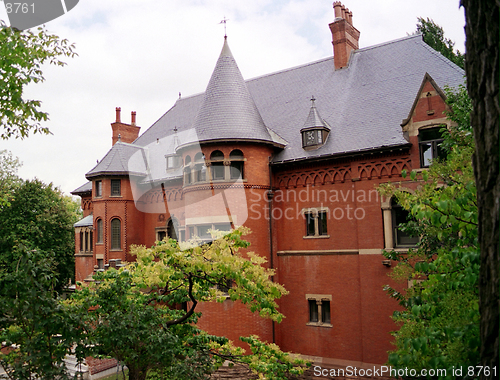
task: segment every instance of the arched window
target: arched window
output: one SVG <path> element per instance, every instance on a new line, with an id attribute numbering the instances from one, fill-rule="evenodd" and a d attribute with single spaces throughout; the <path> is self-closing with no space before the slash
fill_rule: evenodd
<path id="1" fill-rule="evenodd" d="M 230 154 L 230 162 L 231 160 L 230 169 L 230 178 L 233 179 L 243 178 L 244 158 L 242 151 L 238 149 L 234 149 Z"/>
<path id="2" fill-rule="evenodd" d="M 397 200 L 393 197 L 391 200 L 392 228 L 393 232 L 394 246 L 397 247 L 411 247 L 416 245 L 419 240 L 418 236 L 410 236 L 410 234 L 400 229 L 399 224 L 406 223 L 412 219 L 410 213 L 397 203 Z"/>
<path id="3" fill-rule="evenodd" d="M 115 218 L 111 220 L 111 249 L 115 249 L 117 250 L 121 249 L 121 221 L 117 218 Z"/>
<path id="4" fill-rule="evenodd" d="M 224 154 L 220 151 L 218 150 L 214 150 L 216 151 L 213 151 L 210 157 L 211 163 L 211 174 L 212 180 L 224 180 L 225 178 L 224 158 Z"/>
<path id="5" fill-rule="evenodd" d="M 103 221 L 102 219 L 98 219 L 96 223 L 97 231 L 97 239 L 96 243 L 101 244 L 99 243 L 103 243 Z"/>
<path id="6" fill-rule="evenodd" d="M 194 181 L 197 182 L 202 182 L 206 181 L 206 173 L 205 158 L 202 152 L 198 152 L 195 156 L 195 166 Z"/>

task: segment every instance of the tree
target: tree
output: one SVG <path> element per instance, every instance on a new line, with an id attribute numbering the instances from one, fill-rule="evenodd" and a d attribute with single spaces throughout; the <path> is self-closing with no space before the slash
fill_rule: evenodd
<path id="1" fill-rule="evenodd" d="M 56 289 L 60 290 L 65 287 L 70 279 L 74 278 L 74 232 L 73 225 L 79 218 L 74 208 L 67 207 L 70 201 L 65 197 L 52 184 L 46 185 L 37 179 L 24 181 L 13 190 L 11 203 L 0 208 L 0 271 L 11 272 L 16 268 L 19 256 L 19 247 L 24 246 L 27 250 L 37 249 L 52 254 L 56 263 Z"/>
<path id="2" fill-rule="evenodd" d="M 55 274 L 54 255 L 49 253 L 36 250 L 30 250 L 20 244 L 16 249 L 18 258 L 12 271 L 0 271 L 0 341 L 2 350 L 0 354 L 0 365 L 5 369 L 9 379 L 24 380 L 33 378 L 50 380 L 59 379 L 69 379 L 63 360 L 71 350 L 74 344 L 84 338 L 83 331 L 79 328 L 80 324 L 75 314 L 71 314 L 68 309 L 61 304 L 54 292 L 56 278 Z M 80 351 L 79 359 L 83 361 L 83 356 Z"/>
<path id="3" fill-rule="evenodd" d="M 40 110 L 41 101 L 23 98 L 24 87 L 31 83 L 43 82 L 44 78 L 41 66 L 46 62 L 61 66 L 66 64 L 59 59 L 61 56 L 74 57 L 74 46 L 65 39 L 61 40 L 58 36 L 49 34 L 44 27 L 39 27 L 35 33 L 30 30 L 20 31 L 14 28 L 8 27 L 0 20 L 0 124 L 2 129 L 0 137 L 6 139 L 11 137 L 24 138 L 28 136 L 30 132 L 37 133 L 49 133 L 48 127 L 41 127 L 40 122 L 48 120 L 48 114 Z"/>
<path id="4" fill-rule="evenodd" d="M 12 153 L 6 150 L 0 150 L 0 208 L 4 206 L 9 204 L 9 200 L 14 189 L 22 180 L 17 176 L 17 171 L 21 164 L 18 157 L 13 157 Z"/>
<path id="5" fill-rule="evenodd" d="M 464 64 L 465 56 L 457 50 L 455 53 L 454 46 L 454 41 L 444 37 L 444 31 L 442 27 L 438 25 L 431 19 L 427 18 L 426 20 L 418 16 L 417 31 L 418 33 L 422 33 L 424 42 L 463 69 L 464 69 Z"/>
<path id="6" fill-rule="evenodd" d="M 387 287 L 388 293 L 399 300 L 404 311 L 394 313 L 394 319 L 401 324 L 400 330 L 394 333 L 396 348 L 389 356 L 390 364 L 399 368 L 404 367 L 415 369 L 447 369 L 449 379 L 468 375 L 468 366 L 476 366 L 479 361 L 479 323 L 478 286 L 480 259 L 477 238 L 477 216 L 476 187 L 472 168 L 470 164 L 474 148 L 469 118 L 471 104 L 464 86 L 456 93 L 446 89 L 447 102 L 451 109 L 447 116 L 457 124 L 449 130 L 443 128 L 444 147 L 448 152 L 447 160 L 440 162 L 435 160 L 428 170 L 418 176 L 414 170 L 410 178 L 421 182 L 415 193 L 409 193 L 395 184 L 388 184 L 381 188 L 382 194 L 397 197 L 398 201 L 415 218 L 399 228 L 420 237 L 420 244 L 406 255 L 395 251 L 386 253 L 387 257 L 398 263 L 393 273 L 396 278 L 413 281 L 413 286 L 404 294 Z"/>
<path id="7" fill-rule="evenodd" d="M 499 256 L 500 242 L 500 209 L 499 205 L 500 193 L 499 127 L 500 121 L 499 85 L 500 69 L 500 2 L 493 0 L 462 0 L 461 4 L 465 7 L 466 24 L 465 28 L 467 56 L 466 64 L 467 88 L 472 101 L 471 123 L 473 128 L 476 147 L 473 162 L 477 188 L 480 257 L 481 263 L 479 290 L 481 321 L 481 364 L 490 368 L 500 368 L 499 355 L 500 284 L 499 280 L 500 264 Z M 481 373 L 481 379 L 493 378 L 493 374 L 488 375 Z"/>
<path id="8" fill-rule="evenodd" d="M 255 371 L 264 374 L 266 379 L 284 379 L 284 373 L 302 373 L 304 361 L 292 360 L 288 354 L 282 353 L 276 345 L 266 345 L 254 337 L 242 338 L 251 347 L 252 355 L 244 356 L 242 350 L 231 345 L 226 338 L 210 335 L 196 327 L 195 323 L 202 317 L 196 310 L 198 303 L 208 301 L 223 301 L 227 298 L 247 304 L 252 312 L 259 312 L 260 316 L 279 321 L 284 317 L 278 312 L 275 299 L 287 293 L 282 286 L 269 280 L 274 272 L 263 267 L 264 259 L 250 252 L 243 255 L 238 249 L 248 247 L 248 243 L 241 239 L 243 230 L 235 230 L 223 237 L 219 235 L 210 245 L 194 246 L 184 242 L 182 247 L 174 240 L 164 241 L 151 248 L 136 247 L 131 250 L 137 257 L 137 261 L 117 271 L 113 269 L 94 275 L 95 284 L 77 291 L 72 306 L 85 316 L 90 343 L 96 353 L 113 357 L 126 364 L 129 369 L 129 380 L 144 380 L 148 375 L 158 379 L 204 379 L 226 360 L 230 360 L 245 363 Z M 227 286 L 231 282 L 227 295 L 222 293 L 218 288 Z"/>

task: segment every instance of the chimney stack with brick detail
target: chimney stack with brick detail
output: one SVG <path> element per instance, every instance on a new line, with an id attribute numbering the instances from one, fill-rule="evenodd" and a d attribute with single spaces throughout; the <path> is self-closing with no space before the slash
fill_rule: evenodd
<path id="1" fill-rule="evenodd" d="M 334 62 L 336 70 L 347 66 L 348 64 L 351 51 L 359 48 L 358 44 L 360 33 L 352 24 L 352 12 L 345 8 L 340 1 L 335 1 L 333 4 L 335 17 L 334 22 L 329 25 L 332 35 L 332 42 L 334 50 Z"/>
<path id="2" fill-rule="evenodd" d="M 136 127 L 136 112 L 132 110 L 131 117 L 131 124 L 126 124 L 121 122 L 121 108 L 116 106 L 116 121 L 113 123 L 111 123 L 113 133 L 112 134 L 112 146 L 118 141 L 126 143 L 131 143 L 136 140 L 139 135 L 140 127 Z"/>

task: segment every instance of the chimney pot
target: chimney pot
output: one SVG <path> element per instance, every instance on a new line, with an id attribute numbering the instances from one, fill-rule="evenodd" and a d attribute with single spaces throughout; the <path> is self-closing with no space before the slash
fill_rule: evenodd
<path id="1" fill-rule="evenodd" d="M 335 1 L 333 5 L 334 9 L 334 17 L 337 18 L 342 18 L 342 13 L 341 9 L 342 5 L 340 1 Z"/>
<path id="2" fill-rule="evenodd" d="M 116 122 L 119 123 L 121 122 L 121 117 L 120 115 L 121 111 L 121 107 L 116 107 Z"/>
<path id="3" fill-rule="evenodd" d="M 134 125 L 135 127 L 136 123 L 136 111 L 132 111 L 131 114 L 131 125 Z"/>
<path id="4" fill-rule="evenodd" d="M 332 42 L 334 49 L 334 59 L 335 69 L 339 69 L 347 66 L 348 64 L 351 52 L 359 48 L 359 39 L 360 33 L 352 24 L 352 12 L 343 5 L 340 1 L 333 2 L 335 13 L 335 21 L 329 25 L 332 35 Z"/>

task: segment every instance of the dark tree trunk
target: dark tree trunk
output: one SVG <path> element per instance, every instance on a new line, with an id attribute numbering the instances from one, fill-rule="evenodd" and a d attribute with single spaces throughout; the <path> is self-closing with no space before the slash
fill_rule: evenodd
<path id="1" fill-rule="evenodd" d="M 138 368 L 131 366 L 129 368 L 128 379 L 131 380 L 145 380 L 147 375 L 147 368 Z"/>
<path id="2" fill-rule="evenodd" d="M 479 295 L 481 320 L 480 331 L 481 340 L 480 359 L 483 366 L 496 367 L 496 376 L 492 372 L 488 377 L 483 373 L 481 379 L 493 378 L 499 375 L 499 305 L 500 301 L 499 286 L 499 208 L 500 184 L 499 169 L 499 128 L 500 118 L 499 91 L 500 72 L 499 65 L 500 32 L 499 27 L 500 17 L 500 0 L 462 0 L 466 17 L 466 68 L 468 92 L 472 100 L 473 110 L 471 114 L 471 122 L 474 132 L 476 151 L 473 162 L 477 186 L 479 229 L 479 241 L 481 253 L 481 261 Z"/>

